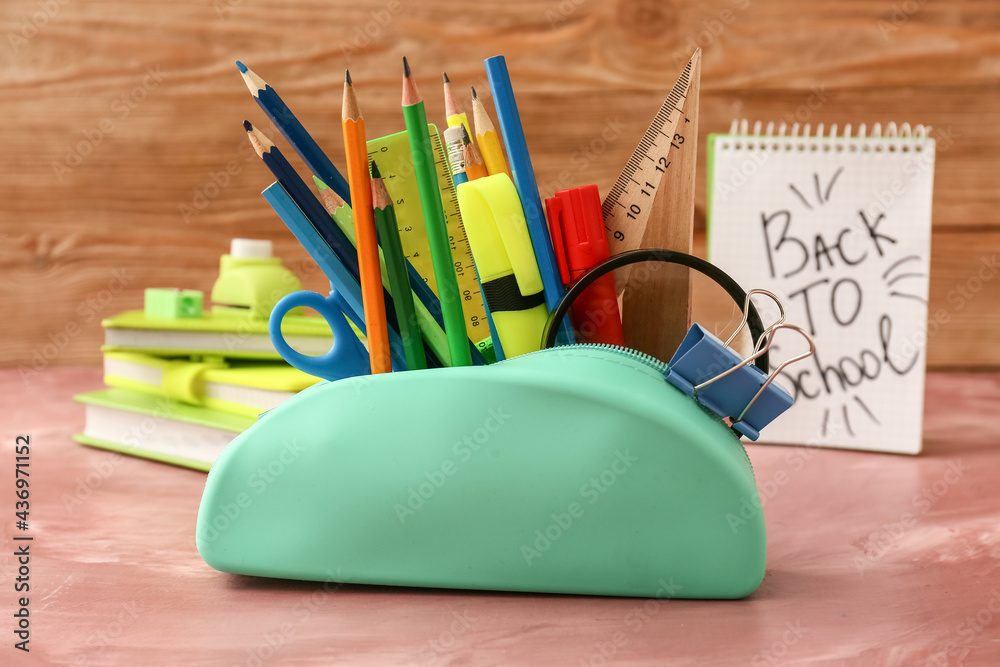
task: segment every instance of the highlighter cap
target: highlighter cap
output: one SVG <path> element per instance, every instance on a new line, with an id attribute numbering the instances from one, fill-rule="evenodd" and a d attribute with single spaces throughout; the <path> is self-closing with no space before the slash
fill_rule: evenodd
<path id="1" fill-rule="evenodd" d="M 606 236 L 599 190 L 596 184 L 557 191 L 553 197 L 546 199 L 546 208 L 550 231 L 561 279 L 565 285 L 571 284 L 590 268 L 608 257 L 610 252 Z"/>

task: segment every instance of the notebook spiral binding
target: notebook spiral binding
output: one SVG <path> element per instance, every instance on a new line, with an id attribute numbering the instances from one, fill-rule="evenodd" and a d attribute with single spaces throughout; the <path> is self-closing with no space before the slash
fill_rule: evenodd
<path id="1" fill-rule="evenodd" d="M 812 151 L 889 152 L 919 152 L 923 150 L 922 141 L 928 139 L 932 127 L 918 124 L 912 128 L 909 123 L 902 123 L 899 127 L 894 121 L 887 124 L 883 133 L 882 123 L 874 123 L 869 134 L 867 124 L 861 124 L 857 129 L 856 134 L 852 134 L 852 124 L 846 124 L 838 135 L 838 125 L 833 123 L 825 133 L 825 124 L 817 124 L 814 135 L 810 124 L 768 122 L 766 126 L 760 121 L 754 122 L 751 129 L 749 120 L 732 120 L 729 133 L 721 147 L 730 150 Z M 882 139 L 887 141 L 875 142 L 866 141 L 873 139 Z"/>

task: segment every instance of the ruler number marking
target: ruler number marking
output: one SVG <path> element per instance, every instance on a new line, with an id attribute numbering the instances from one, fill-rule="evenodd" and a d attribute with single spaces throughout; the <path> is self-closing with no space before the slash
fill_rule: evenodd
<path id="1" fill-rule="evenodd" d="M 642 196 L 652 199 L 655 195 L 661 176 L 673 163 L 666 157 L 671 148 L 680 150 L 685 141 L 684 135 L 676 131 L 676 127 L 682 117 L 687 125 L 691 119 L 684 117 L 682 106 L 688 97 L 692 71 L 691 63 L 687 63 L 678 80 L 657 112 L 634 152 L 629 159 L 602 206 L 609 236 L 619 243 L 626 241 L 626 231 L 631 235 L 627 223 L 625 231 L 614 228 L 622 224 L 626 218 L 637 222 L 645 217 L 647 205 L 638 203 L 623 203 L 634 190 L 628 182 L 636 183 Z M 617 213 L 616 205 L 624 209 L 624 217 Z M 663 131 L 668 125 L 674 128 L 669 132 Z M 668 141 L 659 140 L 659 135 L 665 137 Z M 644 158 L 652 164 L 645 165 Z"/>

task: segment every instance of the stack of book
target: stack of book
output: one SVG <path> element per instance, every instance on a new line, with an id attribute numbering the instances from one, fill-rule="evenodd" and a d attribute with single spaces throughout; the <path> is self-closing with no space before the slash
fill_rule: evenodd
<path id="1" fill-rule="evenodd" d="M 128 311 L 105 321 L 104 370 L 105 389 L 77 395 L 74 400 L 85 405 L 86 421 L 84 432 L 73 437 L 79 443 L 181 466 L 207 471 L 225 446 L 254 423 L 259 415 L 322 380 L 286 365 L 271 343 L 266 314 L 272 306 L 244 298 L 232 298 L 233 303 L 202 313 L 202 292 L 170 289 L 148 289 L 144 311 Z M 333 334 L 322 318 L 288 314 L 281 326 L 287 343 L 303 354 L 319 355 L 330 349 Z M 231 255 L 223 256 L 223 274 L 236 261 Z M 221 279 L 211 297 L 218 303 Z M 269 262 L 257 260 L 257 269 Z"/>

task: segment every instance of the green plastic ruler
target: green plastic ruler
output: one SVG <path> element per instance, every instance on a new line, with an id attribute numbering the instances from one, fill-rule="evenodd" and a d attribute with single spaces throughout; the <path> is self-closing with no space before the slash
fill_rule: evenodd
<path id="1" fill-rule="evenodd" d="M 392 198 L 404 254 L 436 295 L 437 289 L 408 138 L 405 131 L 368 141 L 369 157 L 377 163 L 387 189 Z M 468 335 L 477 344 L 490 336 L 482 296 L 475 271 L 472 255 L 458 206 L 457 196 L 439 134 L 434 124 L 428 124 L 445 216 L 450 239 L 453 259 L 463 303 Z"/>

